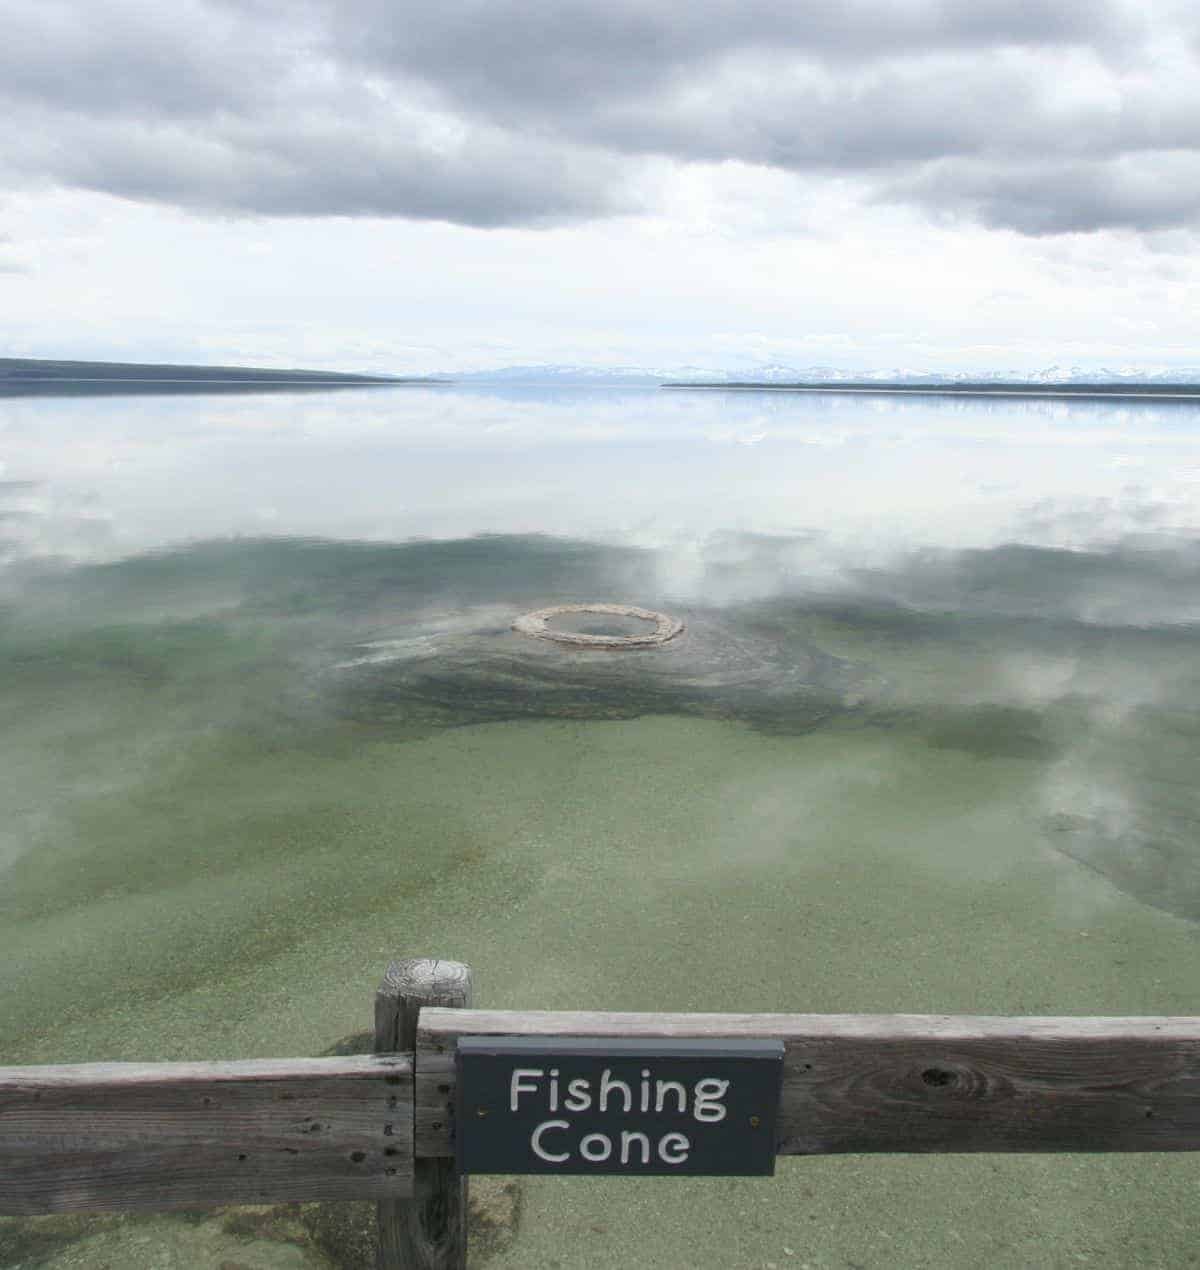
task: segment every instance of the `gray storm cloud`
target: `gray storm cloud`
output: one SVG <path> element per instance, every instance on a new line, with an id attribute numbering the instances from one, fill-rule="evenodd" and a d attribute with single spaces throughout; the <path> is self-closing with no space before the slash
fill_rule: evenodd
<path id="1" fill-rule="evenodd" d="M 638 176 L 657 161 L 740 162 L 812 175 L 851 175 L 874 200 L 912 204 L 1028 234 L 1193 226 L 1200 211 L 1200 45 L 1178 10 L 1112 0 L 1035 2 L 884 0 L 798 5 L 779 0 L 590 0 L 453 0 L 415 10 L 371 0 L 300 0 L 285 9 L 263 0 L 187 0 L 161 7 L 139 0 L 0 0 L 0 106 L 9 125 L 0 167 L 6 185 L 57 184 L 181 206 L 264 215 L 376 215 L 441 220 L 474 226 L 535 225 L 641 208 Z"/>

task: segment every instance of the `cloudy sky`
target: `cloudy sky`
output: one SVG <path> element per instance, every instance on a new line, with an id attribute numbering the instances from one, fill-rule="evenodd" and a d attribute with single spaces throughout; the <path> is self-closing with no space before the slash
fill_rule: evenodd
<path id="1" fill-rule="evenodd" d="M 830 0 L 441 0 L 428 6 L 361 0 L 0 0 L 0 355 L 183 360 L 423 372 L 541 363 L 747 368 L 757 363 L 943 369 L 1200 365 L 1200 11 L 1187 0 Z"/>

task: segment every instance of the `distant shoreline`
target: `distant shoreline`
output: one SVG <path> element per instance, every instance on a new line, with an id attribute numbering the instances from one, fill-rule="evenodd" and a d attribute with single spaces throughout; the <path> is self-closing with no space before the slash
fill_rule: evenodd
<path id="1" fill-rule="evenodd" d="M 251 367 L 211 366 L 188 364 L 120 363 L 74 360 L 0 357 L 0 385 L 28 385 L 74 383 L 133 383 L 224 384 L 382 384 L 439 382 L 431 377 L 403 377 L 358 373 Z"/>
<path id="2" fill-rule="evenodd" d="M 1200 384 L 1129 385 L 1125 384 L 1063 384 L 1047 385 L 1014 383 L 992 384 L 971 383 L 930 385 L 834 382 L 812 382 L 789 384 L 745 382 L 663 382 L 660 387 L 668 389 L 699 389 L 723 391 L 758 391 L 897 395 L 999 397 L 1113 399 L 1139 399 L 1200 400 Z"/>
<path id="3" fill-rule="evenodd" d="M 7 376 L 0 371 L 0 385 L 13 384 L 23 385 L 97 383 L 238 385 L 247 384 L 330 386 L 388 386 L 398 384 L 442 384 L 450 381 L 433 379 L 409 378 L 356 377 L 351 375 L 333 375 L 326 377 L 298 375 L 294 377 L 276 378 L 251 376 L 229 377 L 202 377 L 192 378 L 157 376 L 138 377 L 132 376 Z"/>
<path id="4" fill-rule="evenodd" d="M 0 399 L 19 397 L 49 397 L 135 395 L 266 393 L 327 390 L 354 388 L 432 385 L 445 382 L 434 378 L 398 377 L 356 373 L 246 367 L 94 362 L 71 360 L 0 357 Z"/>

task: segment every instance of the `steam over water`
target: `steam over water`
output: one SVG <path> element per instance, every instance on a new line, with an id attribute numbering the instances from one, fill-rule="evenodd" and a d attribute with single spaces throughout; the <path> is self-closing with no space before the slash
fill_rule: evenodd
<path id="1" fill-rule="evenodd" d="M 409 388 L 235 397 L 11 399 L 0 408 L 0 1063 L 313 1055 L 368 1027 L 373 986 L 390 956 L 442 955 L 474 965 L 479 1004 L 497 1007 L 1100 1014 L 1198 1014 L 1200 906 L 1200 410 L 1179 404 L 932 400 L 608 390 L 527 392 Z M 490 1266 L 1178 1266 L 1192 1254 L 1197 1163 L 1180 1156 L 783 1159 L 775 1181 L 525 1179 L 519 1227 L 486 1256 Z M 326 1266 L 332 1244 L 232 1236 L 228 1217 L 0 1225 L 0 1266 Z M 684 619 L 685 634 L 651 651 L 591 651 L 522 637 L 510 623 L 530 609 L 591 601 L 623 602 Z M 581 617 L 571 629 L 630 634 L 618 617 Z"/>

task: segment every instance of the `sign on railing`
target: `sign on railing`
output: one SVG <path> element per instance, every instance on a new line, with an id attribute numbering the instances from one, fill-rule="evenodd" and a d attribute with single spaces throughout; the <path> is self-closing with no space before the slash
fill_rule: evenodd
<path id="1" fill-rule="evenodd" d="M 471 971 L 458 962 L 416 959 L 392 964 L 376 996 L 375 1056 L 194 1064 L 166 1063 L 0 1068 L 0 1214 L 166 1208 L 216 1204 L 358 1198 L 378 1200 L 379 1270 L 464 1270 L 466 1253 L 467 1177 L 472 1173 L 770 1176 L 776 1155 L 854 1152 L 1093 1151 L 1200 1151 L 1200 1017 L 1028 1018 L 911 1015 L 679 1014 L 471 1010 Z"/>
<path id="2" fill-rule="evenodd" d="M 785 1048 L 779 1040 L 623 1040 L 588 1038 L 462 1037 L 457 1046 L 457 1164 L 462 1173 L 678 1175 L 774 1175 L 776 1123 Z"/>
<path id="3" fill-rule="evenodd" d="M 908 1015 L 692 1014 L 422 1009 L 417 1030 L 415 1140 L 417 1157 L 456 1157 L 456 1119 L 465 1133 L 476 1129 L 470 1110 L 459 1116 L 455 1052 L 483 1038 L 528 1038 L 534 1052 L 567 1036 L 592 1038 L 599 1055 L 634 1040 L 664 1046 L 689 1037 L 694 1044 L 773 1040 L 784 1045 L 783 1082 L 774 1147 L 778 1154 L 917 1152 L 1190 1151 L 1200 1149 L 1200 1018 L 1043 1018 Z M 540 1141 L 561 1154 L 563 1138 L 549 1131 Z"/>

